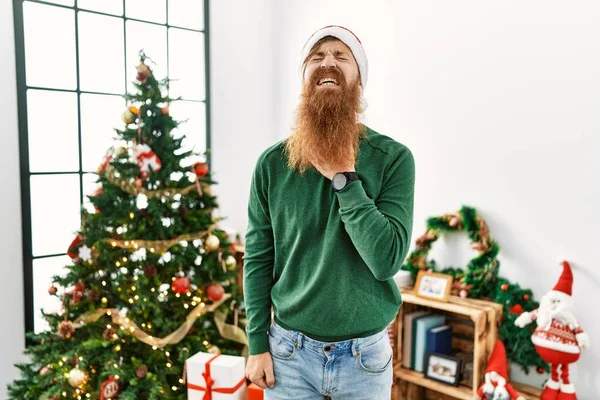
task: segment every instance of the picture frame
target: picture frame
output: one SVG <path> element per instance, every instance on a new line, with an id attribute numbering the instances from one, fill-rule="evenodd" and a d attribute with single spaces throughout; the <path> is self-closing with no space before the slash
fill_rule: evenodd
<path id="1" fill-rule="evenodd" d="M 428 272 L 424 270 L 418 271 L 418 273 L 414 289 L 414 294 L 419 297 L 444 302 L 448 301 L 453 281 L 453 277 L 450 275 Z"/>
<path id="2" fill-rule="evenodd" d="M 454 386 L 459 386 L 461 374 L 462 361 L 460 358 L 438 353 L 428 352 L 425 357 L 424 372 L 425 377 L 436 381 Z"/>

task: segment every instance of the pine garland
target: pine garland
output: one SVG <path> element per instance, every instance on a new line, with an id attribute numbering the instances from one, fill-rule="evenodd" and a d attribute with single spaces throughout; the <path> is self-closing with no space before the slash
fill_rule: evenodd
<path id="1" fill-rule="evenodd" d="M 416 239 L 416 247 L 409 255 L 401 269 L 408 270 L 415 279 L 420 270 L 427 270 L 454 276 L 452 294 L 470 298 L 487 299 L 503 305 L 503 320 L 498 332 L 505 344 L 508 359 L 518 364 L 528 373 L 530 367 L 535 367 L 538 373 L 548 370 L 548 365 L 539 357 L 530 339 L 534 329 L 533 324 L 523 330 L 514 325 L 515 320 L 522 312 L 536 310 L 539 305 L 534 299 L 531 289 L 523 289 L 519 285 L 499 276 L 500 263 L 497 257 L 500 250 L 498 243 L 491 237 L 487 224 L 472 207 L 464 206 L 456 213 L 447 213 L 441 216 L 428 218 L 426 232 Z M 471 242 L 471 248 L 478 251 L 478 255 L 470 260 L 464 268 L 449 267 L 441 268 L 437 266 L 436 262 L 428 257 L 433 243 L 438 240 L 443 232 L 466 232 Z"/>

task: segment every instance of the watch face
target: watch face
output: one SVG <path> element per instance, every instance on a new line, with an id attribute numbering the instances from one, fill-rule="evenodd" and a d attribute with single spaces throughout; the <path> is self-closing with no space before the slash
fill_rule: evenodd
<path id="1" fill-rule="evenodd" d="M 332 182 L 335 189 L 338 190 L 342 189 L 346 184 L 347 180 L 346 176 L 343 174 L 337 173 L 339 174 L 334 175 L 333 180 Z"/>

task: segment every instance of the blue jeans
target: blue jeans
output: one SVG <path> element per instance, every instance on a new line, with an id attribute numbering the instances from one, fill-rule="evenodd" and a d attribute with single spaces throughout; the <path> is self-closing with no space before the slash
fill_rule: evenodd
<path id="1" fill-rule="evenodd" d="M 387 328 L 371 336 L 336 342 L 323 342 L 312 339 L 300 332 L 285 329 L 273 321 L 269 330 L 269 345 L 273 363 L 275 382 L 274 388 L 265 388 L 264 400 L 321 400 L 327 395 L 333 400 L 390 400 L 393 375 L 392 349 L 387 332 Z"/>

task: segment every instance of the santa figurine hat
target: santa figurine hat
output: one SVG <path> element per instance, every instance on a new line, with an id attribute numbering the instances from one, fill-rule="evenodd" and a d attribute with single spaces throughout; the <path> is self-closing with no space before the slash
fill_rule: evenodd
<path id="1" fill-rule="evenodd" d="M 486 375 L 491 372 L 495 372 L 507 381 L 508 381 L 508 373 L 506 353 L 505 347 L 502 341 L 498 340 L 496 343 L 494 348 L 490 357 L 485 371 Z"/>
<path id="2" fill-rule="evenodd" d="M 556 298 L 560 300 L 567 301 L 571 301 L 573 281 L 573 275 L 570 264 L 566 261 L 562 262 L 563 267 L 563 271 L 558 281 L 554 287 L 553 290 L 548 293 L 552 298 Z"/>
<path id="3" fill-rule="evenodd" d="M 366 87 L 368 72 L 368 62 L 365 51 L 360 40 L 358 38 L 354 33 L 345 27 L 335 25 L 331 25 L 320 29 L 313 34 L 304 45 L 301 55 L 301 62 L 303 62 L 318 41 L 327 36 L 332 36 L 338 39 L 348 46 L 352 52 L 355 59 L 358 65 L 361 80 L 361 84 L 363 91 Z M 305 71 L 301 71 L 302 75 Z"/>

